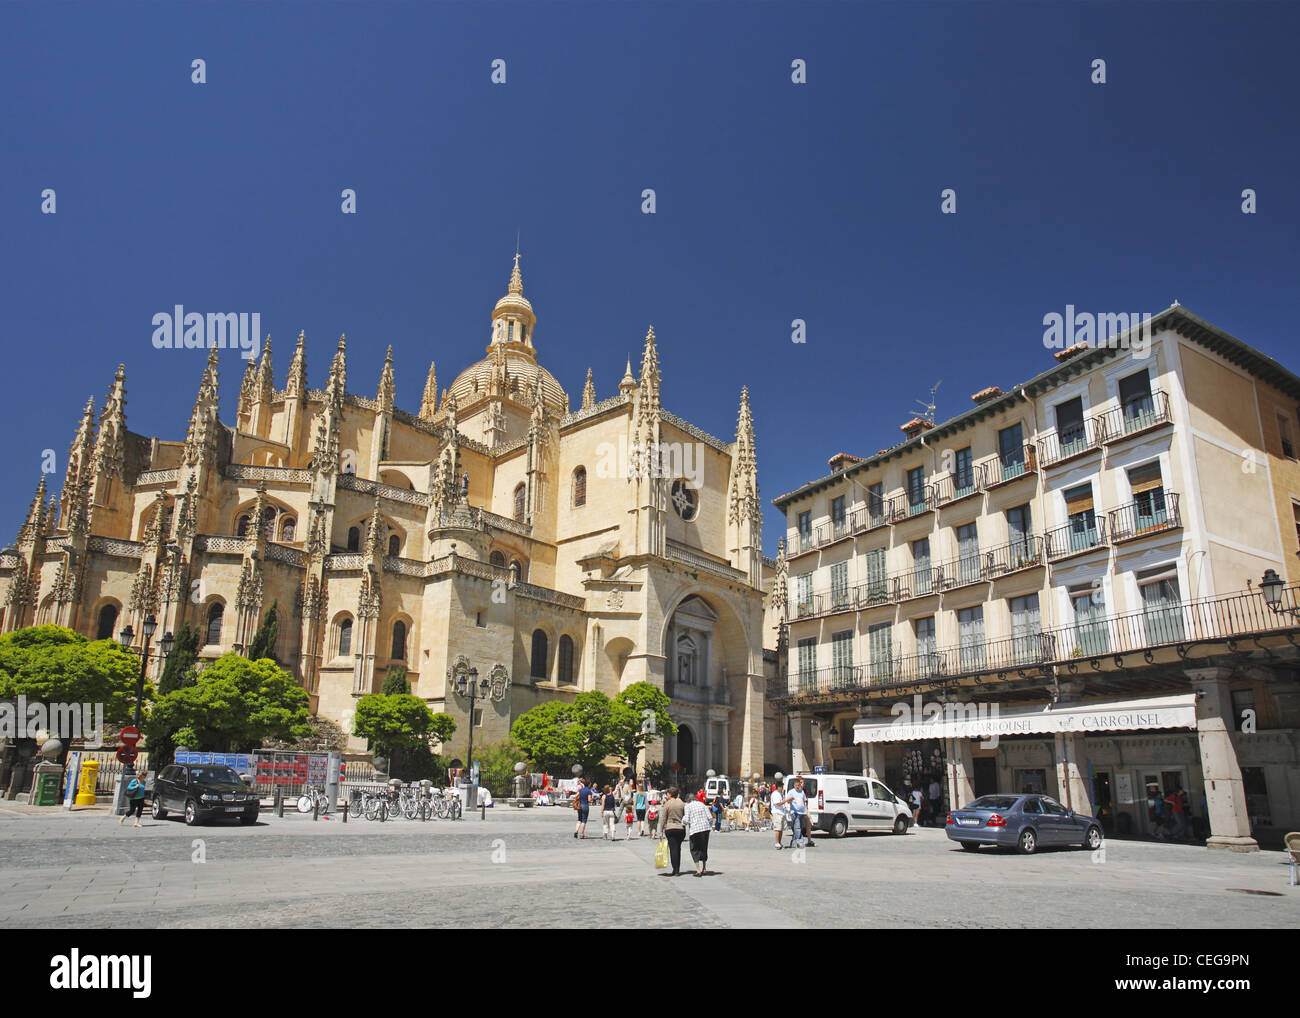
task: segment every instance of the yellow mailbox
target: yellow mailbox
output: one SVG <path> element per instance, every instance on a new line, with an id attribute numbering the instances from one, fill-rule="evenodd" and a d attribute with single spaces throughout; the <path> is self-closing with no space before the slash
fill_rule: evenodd
<path id="1" fill-rule="evenodd" d="M 82 762 L 78 790 L 75 800 L 75 805 L 81 806 L 88 805 L 92 806 L 96 804 L 96 797 L 95 792 L 99 767 L 99 761 L 93 759 Z"/>

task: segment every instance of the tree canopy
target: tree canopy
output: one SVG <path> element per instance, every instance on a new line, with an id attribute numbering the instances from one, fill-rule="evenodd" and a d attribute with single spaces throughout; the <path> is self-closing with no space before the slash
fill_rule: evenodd
<path id="1" fill-rule="evenodd" d="M 198 675 L 195 684 L 168 693 L 156 702 L 146 728 L 147 739 L 170 737 L 194 750 L 247 751 L 259 745 L 264 738 L 297 739 L 311 734 L 307 722 L 309 697 L 290 674 L 269 658 L 253 661 L 230 651 Z"/>
<path id="2" fill-rule="evenodd" d="M 85 637 L 67 628 L 50 625 L 23 628 L 0 636 L 0 697 L 11 699 L 21 695 L 32 701 L 47 703 L 103 703 L 105 722 L 116 725 L 127 724 L 133 716 L 140 671 L 140 658 L 133 653 L 123 650 L 115 640 L 88 641 Z M 144 698 L 147 703 L 153 695 L 153 684 L 145 679 Z"/>

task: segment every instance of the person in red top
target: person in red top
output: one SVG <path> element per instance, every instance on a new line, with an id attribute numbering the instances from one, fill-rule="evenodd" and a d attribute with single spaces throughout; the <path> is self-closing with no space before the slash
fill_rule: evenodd
<path id="1" fill-rule="evenodd" d="M 1186 795 L 1182 788 L 1178 787 L 1176 791 L 1167 796 L 1164 800 L 1171 812 L 1174 824 L 1173 837 L 1180 840 L 1184 838 L 1187 826 L 1186 808 L 1187 804 Z"/>

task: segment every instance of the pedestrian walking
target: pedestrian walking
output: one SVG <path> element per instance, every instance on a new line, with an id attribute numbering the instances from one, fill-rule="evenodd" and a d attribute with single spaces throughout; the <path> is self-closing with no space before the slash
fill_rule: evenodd
<path id="1" fill-rule="evenodd" d="M 617 802 L 611 786 L 605 785 L 603 791 L 602 802 L 603 840 L 616 840 Z"/>
<path id="2" fill-rule="evenodd" d="M 1173 824 L 1173 830 L 1172 835 L 1174 839 L 1183 840 L 1187 827 L 1186 809 L 1187 805 L 1186 796 L 1182 788 L 1180 786 L 1164 800 L 1169 809 Z"/>
<path id="3" fill-rule="evenodd" d="M 799 776 L 794 779 L 794 784 L 786 799 L 792 831 L 792 847 L 801 847 L 805 841 L 807 820 L 807 798 L 804 788 L 804 778 Z"/>
<path id="4" fill-rule="evenodd" d="M 711 805 L 712 819 L 714 830 L 721 832 L 721 824 L 726 808 L 726 801 L 723 795 L 719 792 L 713 800 Z"/>
<path id="5" fill-rule="evenodd" d="M 127 809 L 119 821 L 119 825 L 124 824 L 125 820 L 133 814 L 136 818 L 133 826 L 137 828 L 142 826 L 141 821 L 146 798 L 146 782 L 147 772 L 142 767 L 128 783 L 126 791 L 128 799 Z"/>
<path id="6" fill-rule="evenodd" d="M 573 837 L 579 839 L 586 839 L 585 831 L 588 820 L 591 801 L 594 792 L 594 788 L 588 786 L 583 779 L 579 779 L 579 786 L 575 801 L 577 805 L 578 818 Z"/>
<path id="7" fill-rule="evenodd" d="M 643 788 L 637 791 L 634 798 L 634 809 L 636 818 L 638 825 L 638 834 L 643 837 L 646 836 L 646 828 L 647 806 L 648 801 L 646 788 Z"/>
<path id="8" fill-rule="evenodd" d="M 919 822 L 920 814 L 924 797 L 922 791 L 918 787 L 913 789 L 910 794 L 913 816 L 912 818 L 913 826 L 918 826 Z"/>
<path id="9" fill-rule="evenodd" d="M 671 865 L 670 876 L 680 876 L 681 846 L 686 834 L 684 821 L 685 805 L 679 797 L 679 789 L 674 785 L 667 790 L 667 797 L 661 805 L 659 812 L 660 820 L 658 836 L 668 841 Z"/>
<path id="10" fill-rule="evenodd" d="M 708 845 L 713 822 L 704 790 L 700 790 L 695 799 L 686 806 L 684 813 L 684 822 L 689 839 L 691 857 L 696 867 L 695 876 L 702 877 L 707 871 Z"/>
<path id="11" fill-rule="evenodd" d="M 773 828 L 775 835 L 775 847 L 780 851 L 783 847 L 782 842 L 788 814 L 786 807 L 788 799 L 780 785 L 774 783 L 771 787 L 770 798 L 770 806 Z"/>
<path id="12" fill-rule="evenodd" d="M 936 776 L 932 776 L 928 791 L 928 796 L 930 808 L 930 821 L 932 825 L 937 825 L 937 818 L 942 815 L 941 805 L 942 799 L 942 787 Z"/>

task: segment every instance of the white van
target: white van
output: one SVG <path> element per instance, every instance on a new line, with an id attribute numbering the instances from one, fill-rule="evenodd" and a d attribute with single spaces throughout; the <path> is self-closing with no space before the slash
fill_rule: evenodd
<path id="1" fill-rule="evenodd" d="M 891 831 L 896 834 L 906 834 L 912 822 L 912 811 L 905 801 L 897 796 L 880 781 L 859 774 L 837 773 L 804 773 L 785 777 L 785 787 L 788 795 L 795 777 L 803 777 L 807 796 L 810 829 L 829 833 L 838 839 L 851 831 Z"/>
<path id="2" fill-rule="evenodd" d="M 721 794 L 726 802 L 730 803 L 732 798 L 731 784 L 728 778 L 724 776 L 718 776 L 705 779 L 705 789 L 707 799 L 711 803 L 717 795 Z"/>

